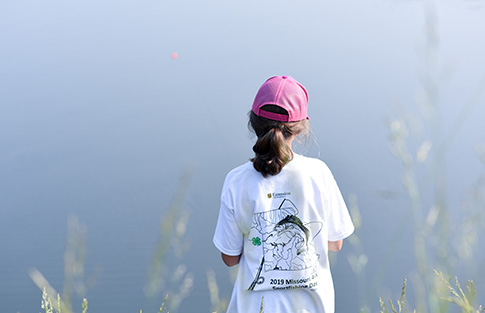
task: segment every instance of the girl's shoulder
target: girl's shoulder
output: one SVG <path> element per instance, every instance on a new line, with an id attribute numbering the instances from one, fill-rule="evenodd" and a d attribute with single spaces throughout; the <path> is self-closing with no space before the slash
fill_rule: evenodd
<path id="1" fill-rule="evenodd" d="M 241 180 L 241 178 L 251 176 L 255 176 L 260 173 L 255 170 L 252 162 L 250 161 L 249 161 L 245 163 L 234 168 L 228 172 L 225 178 L 225 183 L 236 180 Z"/>
<path id="2" fill-rule="evenodd" d="M 303 170 L 307 170 L 311 172 L 321 172 L 328 175 L 329 173 L 331 176 L 331 172 L 329 168 L 325 162 L 317 158 L 309 157 L 297 154 L 296 153 L 293 160 L 290 164 Z"/>
<path id="3" fill-rule="evenodd" d="M 250 161 L 247 162 L 234 168 L 228 172 L 227 177 L 240 175 L 245 174 L 254 170 L 253 163 Z"/>

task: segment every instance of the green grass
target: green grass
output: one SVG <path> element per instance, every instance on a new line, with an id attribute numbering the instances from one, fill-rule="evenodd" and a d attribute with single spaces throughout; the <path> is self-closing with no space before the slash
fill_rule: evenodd
<path id="1" fill-rule="evenodd" d="M 434 271 L 436 276 L 442 284 L 443 289 L 440 295 L 441 301 L 454 304 L 460 309 L 462 313 L 481 313 L 485 312 L 485 308 L 481 305 L 474 307 L 474 303 L 476 292 L 476 288 L 472 280 L 468 280 L 466 288 L 466 291 L 463 290 L 456 276 L 454 277 L 454 281 L 452 282 L 451 276 L 445 277 L 442 272 Z M 387 305 L 382 298 L 379 298 L 380 309 L 381 307 L 380 313 L 405 313 L 410 311 L 405 301 L 407 280 L 405 277 L 400 299 L 396 301 L 396 306 L 391 299 L 388 299 Z M 417 313 L 416 308 L 411 311 Z"/>

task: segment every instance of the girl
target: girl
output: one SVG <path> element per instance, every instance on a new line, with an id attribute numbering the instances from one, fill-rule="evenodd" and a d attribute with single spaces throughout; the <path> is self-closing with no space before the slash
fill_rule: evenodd
<path id="1" fill-rule="evenodd" d="M 249 117 L 249 125 L 258 137 L 253 149 L 256 155 L 249 162 L 232 170 L 226 177 L 222 191 L 220 212 L 213 240 L 215 245 L 221 252 L 224 263 L 229 266 L 239 264 L 238 274 L 227 312 L 232 313 L 258 312 L 264 296 L 264 312 L 291 313 L 299 312 L 322 313 L 334 313 L 334 289 L 328 261 L 328 250 L 340 251 L 343 239 L 351 235 L 355 230 L 338 187 L 328 167 L 320 160 L 295 154 L 291 148 L 293 140 L 299 135 L 307 135 L 309 131 L 309 119 L 307 114 L 308 98 L 307 92 L 301 84 L 290 76 L 276 76 L 267 80 L 260 88 L 255 98 Z"/>

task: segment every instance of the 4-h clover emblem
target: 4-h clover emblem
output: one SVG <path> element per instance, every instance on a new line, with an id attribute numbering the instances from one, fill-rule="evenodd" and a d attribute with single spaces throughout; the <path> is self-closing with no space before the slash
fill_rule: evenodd
<path id="1" fill-rule="evenodd" d="M 261 244 L 261 239 L 258 237 L 253 237 L 251 240 L 253 245 L 256 246 L 260 246 Z"/>

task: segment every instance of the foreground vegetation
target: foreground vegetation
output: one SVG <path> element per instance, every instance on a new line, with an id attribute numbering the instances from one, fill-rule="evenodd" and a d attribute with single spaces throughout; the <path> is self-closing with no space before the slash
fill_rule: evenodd
<path id="1" fill-rule="evenodd" d="M 473 281 L 469 280 L 467 283 L 466 292 L 463 291 L 456 276 L 453 284 L 451 281 L 451 276 L 445 277 L 441 272 L 435 271 L 436 276 L 440 279 L 445 289 L 441 298 L 442 301 L 456 304 L 460 308 L 462 313 L 481 313 L 485 312 L 485 308 L 480 304 L 477 309 L 473 305 L 475 299 L 476 291 Z M 390 312 L 395 313 L 404 313 L 410 311 L 405 300 L 407 279 L 405 277 L 400 299 L 396 301 L 396 306 L 390 298 L 387 305 L 382 298 L 379 298 L 379 302 L 381 309 L 380 313 L 386 313 Z M 416 308 L 411 312 L 417 313 Z"/>
<path id="2" fill-rule="evenodd" d="M 485 313 L 485 308 L 481 304 L 475 309 L 474 304 L 476 289 L 472 280 L 467 281 L 466 291 L 463 290 L 456 276 L 455 275 L 454 282 L 451 281 L 451 276 L 445 277 L 442 272 L 435 271 L 435 275 L 439 278 L 443 285 L 444 290 L 440 300 L 455 304 L 460 308 L 462 313 Z M 406 292 L 407 280 L 405 277 L 400 298 L 394 302 L 389 298 L 387 305 L 382 298 L 379 298 L 379 303 L 381 308 L 380 313 L 403 313 L 410 312 L 417 313 L 416 309 L 410 310 L 408 307 L 406 300 Z M 67 312 L 62 310 L 63 304 L 60 296 L 58 293 L 55 303 L 48 294 L 45 287 L 43 288 L 41 306 L 45 313 L 71 313 L 72 311 L 68 310 Z M 85 297 L 81 303 L 82 313 L 87 313 L 88 307 L 88 302 Z M 165 303 L 167 302 L 168 294 L 163 300 L 158 312 L 161 313 L 164 311 Z M 259 313 L 264 313 L 264 296 L 262 299 Z M 139 313 L 142 313 L 141 308 Z"/>

